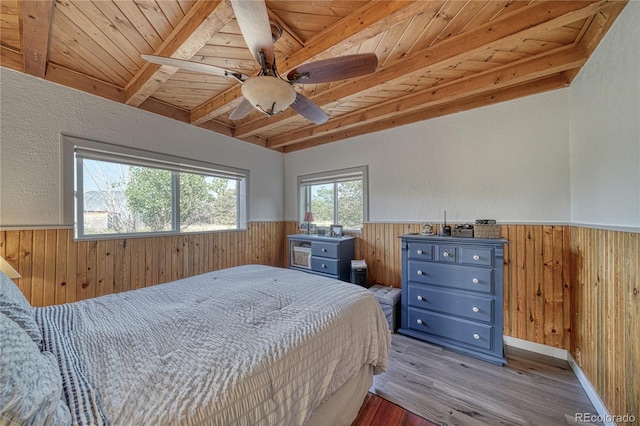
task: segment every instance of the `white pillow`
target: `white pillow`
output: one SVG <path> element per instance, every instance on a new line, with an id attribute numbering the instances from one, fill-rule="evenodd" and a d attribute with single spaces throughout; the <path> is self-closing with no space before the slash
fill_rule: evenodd
<path id="1" fill-rule="evenodd" d="M 34 310 L 15 283 L 4 273 L 0 272 L 0 312 L 19 325 L 31 338 L 41 351 L 42 347 L 42 335 L 39 327 L 35 319 Z"/>
<path id="2" fill-rule="evenodd" d="M 0 424 L 35 425 L 71 425 L 71 417 L 68 407 L 62 399 L 62 380 L 54 354 L 48 352 L 41 353 L 38 347 L 22 328 L 6 316 L 0 313 L 0 384 Z"/>

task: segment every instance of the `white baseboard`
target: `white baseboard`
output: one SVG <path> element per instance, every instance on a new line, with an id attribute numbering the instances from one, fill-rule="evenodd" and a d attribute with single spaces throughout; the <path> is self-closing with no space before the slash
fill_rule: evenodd
<path id="1" fill-rule="evenodd" d="M 616 426 L 616 423 L 612 421 L 612 417 L 596 391 L 569 351 L 521 339 L 508 336 L 503 336 L 503 340 L 505 345 L 514 347 L 530 351 L 536 353 L 567 361 L 575 375 L 597 412 L 599 420 L 603 422 L 605 426 Z"/>
<path id="2" fill-rule="evenodd" d="M 564 349 L 561 349 L 542 344 L 537 343 L 526 340 L 513 337 L 509 336 L 503 336 L 503 340 L 505 345 L 514 347 L 526 350 L 540 354 L 563 360 L 568 360 L 568 351 Z"/>
<path id="3" fill-rule="evenodd" d="M 582 387 L 585 391 L 587 395 L 605 426 L 616 426 L 616 423 L 612 419 L 612 417 L 593 386 L 588 379 L 571 354 L 569 352 L 567 360 Z"/>

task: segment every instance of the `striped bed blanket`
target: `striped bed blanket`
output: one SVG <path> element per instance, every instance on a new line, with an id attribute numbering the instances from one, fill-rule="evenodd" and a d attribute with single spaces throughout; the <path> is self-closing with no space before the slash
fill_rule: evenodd
<path id="1" fill-rule="evenodd" d="M 259 265 L 248 265 L 213 272 L 165 284 L 63 305 L 37 308 L 36 318 L 43 332 L 45 349 L 56 354 L 61 371 L 66 398 L 76 424 L 132 425 L 137 424 L 244 425 L 305 424 L 313 411 L 365 365 L 373 365 L 375 375 L 386 369 L 391 340 L 385 317 L 373 295 L 362 287 L 302 272 Z"/>

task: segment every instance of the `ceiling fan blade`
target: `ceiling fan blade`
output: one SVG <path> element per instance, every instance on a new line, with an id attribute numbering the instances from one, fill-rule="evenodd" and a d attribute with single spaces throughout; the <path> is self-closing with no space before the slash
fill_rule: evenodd
<path id="1" fill-rule="evenodd" d="M 231 0 L 231 4 L 239 26 L 246 43 L 255 59 L 262 65 L 260 54 L 261 51 L 264 55 L 266 68 L 271 69 L 274 62 L 274 48 L 269 20 L 266 6 L 263 0 Z"/>
<path id="2" fill-rule="evenodd" d="M 245 117 L 255 110 L 252 104 L 245 98 L 243 99 L 230 115 L 229 119 L 233 120 L 237 120 L 241 119 Z"/>
<path id="3" fill-rule="evenodd" d="M 377 56 L 373 53 L 367 54 L 359 54 L 342 56 L 314 62 L 302 65 L 289 72 L 287 76 L 288 80 L 296 83 L 305 84 L 315 84 L 343 80 L 368 74 L 375 72 L 378 62 Z"/>
<path id="4" fill-rule="evenodd" d="M 237 71 L 231 71 L 211 65 L 203 63 L 173 58 L 152 55 L 142 54 L 142 58 L 149 62 L 161 65 L 166 65 L 175 67 L 186 70 L 207 74 L 225 77 L 233 77 L 239 80 L 244 81 L 250 77 Z"/>
<path id="5" fill-rule="evenodd" d="M 292 109 L 293 109 L 301 115 L 316 124 L 322 124 L 326 122 L 329 118 L 327 114 L 319 107 L 315 103 L 305 96 L 299 93 L 297 93 L 295 102 L 290 105 Z"/>

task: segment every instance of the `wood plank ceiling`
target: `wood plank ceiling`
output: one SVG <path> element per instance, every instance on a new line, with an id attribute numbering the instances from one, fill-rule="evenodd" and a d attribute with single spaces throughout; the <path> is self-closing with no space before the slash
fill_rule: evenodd
<path id="1" fill-rule="evenodd" d="M 350 1 L 318 0 L 312 1 L 266 0 L 269 18 L 283 29 L 282 37 L 275 43 L 277 66 L 282 76 L 299 64 L 342 55 L 374 52 L 380 60 L 376 73 L 367 76 L 324 84 L 294 86 L 297 91 L 309 97 L 331 117 L 323 125 L 314 125 L 290 109 L 272 118 L 255 111 L 242 120 L 229 120 L 229 115 L 242 99 L 240 83 L 230 78 L 202 74 L 146 63 L 140 54 L 152 54 L 202 62 L 254 76 L 260 69 L 245 44 L 228 1 L 202 0 L 2 0 L 0 14 L 0 65 L 272 149 L 290 152 L 439 116 L 568 86 L 624 7 L 627 1 L 572 1 L 448 0 Z"/>

